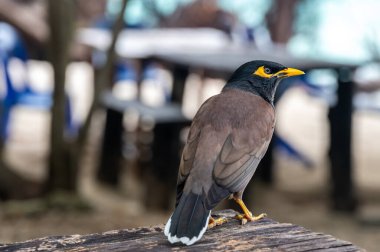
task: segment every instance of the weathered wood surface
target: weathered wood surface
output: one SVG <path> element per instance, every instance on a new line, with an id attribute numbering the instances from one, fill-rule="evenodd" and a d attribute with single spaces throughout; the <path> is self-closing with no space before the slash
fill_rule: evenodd
<path id="1" fill-rule="evenodd" d="M 364 251 L 364 250 L 346 241 L 339 240 L 329 235 L 313 232 L 296 225 L 284 223 L 279 223 L 268 218 L 244 225 L 240 225 L 238 220 L 233 219 L 235 212 L 230 210 L 215 213 L 220 216 L 224 216 L 229 219 L 228 223 L 213 228 L 207 231 L 202 239 L 198 242 L 191 246 L 172 245 L 168 243 L 163 233 L 163 225 L 151 227 L 146 227 L 124 230 L 118 230 L 106 232 L 101 234 L 58 236 L 46 237 L 28 241 L 10 244 L 0 245 L 0 251 L 102 251 L 293 251 Z"/>

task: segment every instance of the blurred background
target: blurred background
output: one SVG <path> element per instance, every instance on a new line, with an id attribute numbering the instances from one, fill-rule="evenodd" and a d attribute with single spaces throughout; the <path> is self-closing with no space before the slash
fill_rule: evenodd
<path id="1" fill-rule="evenodd" d="M 276 133 L 266 156 L 245 193 L 245 199 L 254 213 L 266 212 L 273 220 L 297 224 L 318 232 L 328 233 L 372 251 L 380 247 L 380 157 L 379 152 L 380 126 L 380 2 L 375 0 L 234 0 L 93 0 L 0 0 L 0 97 L 0 244 L 50 235 L 103 232 L 109 230 L 165 223 L 174 207 L 176 176 L 180 156 L 192 118 L 203 101 L 219 92 L 233 70 L 246 61 L 257 59 L 271 60 L 307 71 L 305 76 L 285 81 L 279 88 L 276 98 Z M 231 202 L 221 204 L 219 208 L 236 207 Z"/>

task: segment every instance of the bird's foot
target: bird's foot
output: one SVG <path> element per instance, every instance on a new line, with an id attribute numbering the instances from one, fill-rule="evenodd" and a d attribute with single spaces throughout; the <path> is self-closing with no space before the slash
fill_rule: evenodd
<path id="1" fill-rule="evenodd" d="M 221 225 L 227 222 L 227 218 L 223 217 L 222 217 L 215 219 L 212 217 L 211 216 L 209 220 L 208 229 L 214 228 L 213 227 Z"/>
<path id="2" fill-rule="evenodd" d="M 236 202 L 241 208 L 243 210 L 243 214 L 239 214 L 235 217 L 239 220 L 241 220 L 242 225 L 246 224 L 249 220 L 251 222 L 254 221 L 259 220 L 267 216 L 265 215 L 267 214 L 263 213 L 257 216 L 253 216 L 251 212 L 250 212 L 241 198 L 237 198 L 233 197 Z"/>
<path id="3" fill-rule="evenodd" d="M 248 221 L 250 222 L 259 220 L 267 216 L 267 214 L 265 213 L 263 213 L 257 216 L 253 216 L 251 212 L 248 213 L 250 214 L 240 214 L 236 215 L 236 218 L 241 221 L 242 226 L 243 225 L 247 223 Z"/>

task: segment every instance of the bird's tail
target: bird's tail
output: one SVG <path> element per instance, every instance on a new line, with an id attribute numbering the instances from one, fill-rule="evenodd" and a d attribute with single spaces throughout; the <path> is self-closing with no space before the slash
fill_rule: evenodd
<path id="1" fill-rule="evenodd" d="M 210 215 L 211 211 L 205 207 L 205 196 L 192 193 L 187 194 L 183 194 L 174 212 L 166 224 L 164 233 L 168 238 L 169 242 L 173 243 L 180 242 L 187 245 L 191 245 L 200 239 L 203 235 L 207 228 Z"/>

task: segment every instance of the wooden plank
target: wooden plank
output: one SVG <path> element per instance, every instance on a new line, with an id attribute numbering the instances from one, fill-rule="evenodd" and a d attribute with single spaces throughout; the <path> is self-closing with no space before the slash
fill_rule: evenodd
<path id="1" fill-rule="evenodd" d="M 285 223 L 280 223 L 267 218 L 251 223 L 244 225 L 240 225 L 239 221 L 234 218 L 236 212 L 229 210 L 214 213 L 218 216 L 227 217 L 229 221 L 227 223 L 208 230 L 200 241 L 191 246 L 173 245 L 169 243 L 163 233 L 163 225 L 130 229 L 109 231 L 101 234 L 58 236 L 47 237 L 11 244 L 0 245 L 0 251 L 48 251 L 52 250 L 59 251 L 63 250 L 68 251 L 146 251 L 150 250 L 159 251 L 293 251 L 364 251 L 364 250 L 346 241 L 339 240 L 329 235 L 313 232 L 297 225 Z"/>

